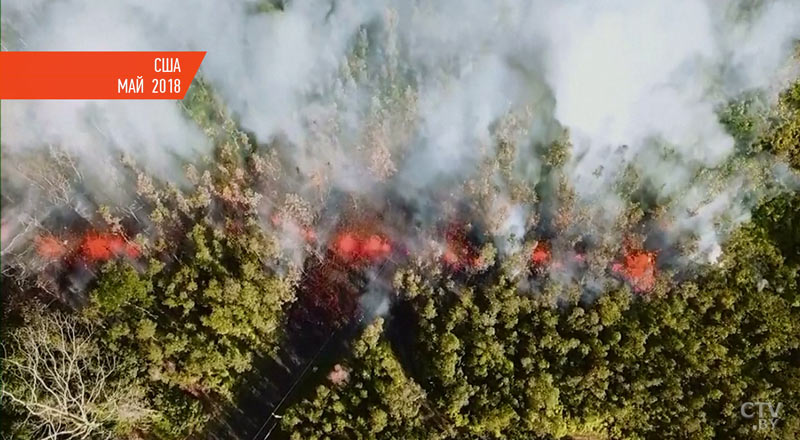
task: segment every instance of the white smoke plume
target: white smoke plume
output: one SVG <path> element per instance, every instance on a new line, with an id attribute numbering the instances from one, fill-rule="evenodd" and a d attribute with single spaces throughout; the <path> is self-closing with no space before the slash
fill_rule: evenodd
<path id="1" fill-rule="evenodd" d="M 496 141 L 509 116 L 524 114 L 510 161 L 514 181 L 529 188 L 541 182 L 546 164 L 540 152 L 568 129 L 573 148 L 565 167 L 566 177 L 598 227 L 614 222 L 627 203 L 615 190 L 623 174 L 633 170 L 671 211 L 676 235 L 695 234 L 701 242 L 699 255 L 714 257 L 725 232 L 717 226 L 721 217 L 733 224 L 746 220 L 751 199 L 741 196 L 753 187 L 746 176 L 724 175 L 734 187 L 722 191 L 701 172 L 723 166 L 734 154 L 734 141 L 719 122 L 717 108 L 746 91 L 765 90 L 768 96 L 779 90 L 800 31 L 800 5 L 794 0 L 721 2 L 712 0 L 649 2 L 630 0 L 556 2 L 512 0 L 496 2 L 452 0 L 433 1 L 291 0 L 278 7 L 267 1 L 222 2 L 194 1 L 2 0 L 4 50 L 204 50 L 208 52 L 199 73 L 234 114 L 239 124 L 263 144 L 280 139 L 281 154 L 300 172 L 297 192 L 311 198 L 318 181 L 349 194 L 391 190 L 422 210 L 438 203 L 438 195 L 463 196 L 467 181 L 477 178 L 482 161 L 497 154 Z M 109 102 L 2 101 L 4 168 L 16 155 L 56 145 L 78 157 L 87 173 L 95 173 L 119 153 L 126 153 L 154 175 L 178 180 L 180 167 L 211 151 L 211 143 L 175 102 Z M 508 180 L 494 174 L 487 181 L 499 194 L 491 206 L 508 213 L 496 230 L 520 237 L 530 224 L 534 206 L 513 196 Z"/>

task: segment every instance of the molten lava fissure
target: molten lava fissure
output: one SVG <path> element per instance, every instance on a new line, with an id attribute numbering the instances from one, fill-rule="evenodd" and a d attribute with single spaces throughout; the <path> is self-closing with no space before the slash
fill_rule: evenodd
<path id="1" fill-rule="evenodd" d="M 90 261 L 105 261 L 117 256 L 126 256 L 132 258 L 138 257 L 140 253 L 139 247 L 126 241 L 122 236 L 105 233 L 90 233 L 85 236 L 81 248 L 81 254 Z"/>
<path id="2" fill-rule="evenodd" d="M 319 293 L 341 284 L 337 279 L 346 278 L 349 271 L 360 271 L 372 265 L 385 262 L 398 252 L 393 242 L 379 227 L 369 223 L 358 222 L 356 227 L 352 222 L 340 228 L 333 235 L 327 245 L 328 253 L 314 266 L 316 274 L 307 278 L 312 291 Z M 141 248 L 120 234 L 94 231 L 89 231 L 81 235 L 69 235 L 65 237 L 48 234 L 40 235 L 34 239 L 36 253 L 44 260 L 93 263 L 101 263 L 118 257 L 137 258 L 141 256 Z M 441 261 L 453 271 L 471 271 L 481 268 L 484 264 L 475 239 L 469 236 L 467 227 L 461 224 L 450 224 L 443 231 Z M 625 244 L 622 257 L 610 266 L 611 272 L 631 285 L 636 292 L 648 292 L 654 287 L 656 278 L 656 253 Z M 554 257 L 551 243 L 545 239 L 537 242 L 529 252 L 529 263 L 535 277 L 547 271 L 585 264 L 586 255 L 584 250 L 559 257 Z M 331 309 L 344 308 L 334 315 L 350 315 L 354 306 L 352 298 L 341 300 L 336 293 L 328 292 L 317 299 L 323 306 L 317 308 Z M 297 227 L 296 231 L 309 243 L 317 240 L 317 235 L 311 227 Z M 288 223 L 282 221 L 279 216 L 274 216 L 271 222 L 286 227 Z M 329 304 L 343 302 L 345 303 L 331 308 Z M 401 255 L 405 248 L 400 242 Z M 352 293 L 345 297 L 357 297 Z"/>
<path id="3" fill-rule="evenodd" d="M 348 233 L 343 233 L 336 241 L 335 245 L 335 249 L 337 252 L 337 254 L 343 257 L 349 257 L 353 255 L 357 252 L 358 244 L 356 240 L 352 234 Z"/>
<path id="4" fill-rule="evenodd" d="M 334 240 L 332 246 L 333 252 L 340 258 L 346 261 L 372 263 L 381 261 L 388 257 L 392 251 L 392 247 L 388 239 L 378 234 L 363 235 L 355 232 L 348 231 L 340 232 Z"/>
<path id="5" fill-rule="evenodd" d="M 656 272 L 656 252 L 647 251 L 640 249 L 633 249 L 626 247 L 624 256 L 621 261 L 612 265 L 612 271 L 614 272 L 630 283 L 634 290 L 638 292 L 646 292 L 651 290 L 655 286 Z"/>
<path id="6" fill-rule="evenodd" d="M 359 315 L 359 299 L 372 279 L 367 274 L 377 269 L 386 267 L 397 251 L 385 228 L 368 215 L 353 215 L 333 226 L 333 231 L 328 238 L 325 252 L 315 254 L 304 262 L 304 275 L 299 287 L 298 300 L 294 303 L 290 312 L 290 320 L 293 326 L 309 334 L 327 335 L 331 329 L 341 328 Z M 306 236 L 317 237 L 310 228 Z"/>
<path id="7" fill-rule="evenodd" d="M 533 248 L 531 254 L 531 262 L 535 265 L 541 266 L 546 265 L 550 262 L 552 254 L 550 246 L 548 242 L 539 241 Z"/>
<path id="8" fill-rule="evenodd" d="M 75 238 L 60 239 L 52 235 L 43 235 L 35 238 L 36 251 L 39 256 L 47 260 L 58 260 L 72 255 L 91 263 L 107 261 L 113 258 L 122 256 L 130 258 L 138 258 L 141 253 L 139 246 L 130 242 L 121 235 L 91 231 L 82 236 Z"/>
<path id="9" fill-rule="evenodd" d="M 359 271 L 346 264 L 341 260 L 312 258 L 306 264 L 297 302 L 293 305 L 291 313 L 292 320 L 299 328 L 322 331 L 326 329 L 337 328 L 347 323 L 356 315 L 359 293 L 364 286 Z"/>
<path id="10" fill-rule="evenodd" d="M 476 247 L 470 241 L 465 227 L 461 225 L 450 225 L 445 231 L 445 248 L 442 257 L 443 262 L 455 270 L 468 269 L 472 269 L 480 267 L 484 264 Z"/>
<path id="11" fill-rule="evenodd" d="M 68 251 L 66 245 L 53 235 L 43 235 L 35 238 L 36 250 L 39 256 L 47 260 L 54 260 L 62 258 Z"/>

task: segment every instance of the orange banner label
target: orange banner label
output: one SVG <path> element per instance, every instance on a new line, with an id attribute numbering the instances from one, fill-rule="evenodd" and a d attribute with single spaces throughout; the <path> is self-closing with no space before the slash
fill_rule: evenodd
<path id="1" fill-rule="evenodd" d="M 202 52 L 31 52 L 14 51 L 0 53 L 0 99 L 161 99 L 178 100 L 183 99 L 206 53 Z"/>

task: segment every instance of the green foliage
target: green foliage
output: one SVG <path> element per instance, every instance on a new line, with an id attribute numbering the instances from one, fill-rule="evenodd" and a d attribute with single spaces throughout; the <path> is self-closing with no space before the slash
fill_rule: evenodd
<path id="1" fill-rule="evenodd" d="M 780 248 L 783 255 L 787 260 L 795 264 L 800 263 L 800 193 L 785 193 L 765 202 L 755 212 L 755 223 L 768 233 L 773 243 Z"/>
<path id="2" fill-rule="evenodd" d="M 763 97 L 755 93 L 749 93 L 732 102 L 720 109 L 719 114 L 720 121 L 734 139 L 740 152 L 748 153 L 754 151 L 753 145 L 766 128 L 767 124 L 767 117 L 769 110 Z"/>
<path id="3" fill-rule="evenodd" d="M 562 416 L 564 410 L 559 401 L 559 392 L 552 375 L 545 367 L 549 364 L 540 351 L 549 341 L 554 342 L 543 333 L 542 345 L 526 342 L 533 325 L 542 333 L 557 323 L 557 311 L 545 306 L 541 308 L 542 315 L 534 317 L 526 316 L 536 306 L 531 298 L 518 295 L 508 280 L 502 279 L 496 284 L 475 290 L 463 288 L 423 289 L 427 295 L 418 297 L 414 303 L 423 309 L 429 309 L 431 300 L 438 313 L 434 316 L 422 314 L 418 341 L 424 376 L 420 382 L 431 385 L 428 390 L 432 403 L 457 428 L 464 430 L 468 435 L 501 437 L 511 432 L 525 432 L 529 435 L 566 434 L 566 425 Z M 522 317 L 539 319 L 523 322 Z"/>
<path id="4" fill-rule="evenodd" d="M 694 282 L 685 282 L 652 299 L 634 298 L 627 289 L 607 290 L 591 303 L 566 302 L 559 310 L 534 297 L 518 295 L 513 283 L 504 277 L 463 286 L 406 271 L 395 282 L 408 296 L 419 318 L 414 371 L 420 371 L 419 382 L 424 384 L 431 404 L 459 434 L 455 437 L 502 438 L 548 438 L 579 434 L 610 438 L 752 438 L 752 423 L 739 415 L 740 404 L 749 401 L 783 402 L 784 408 L 800 408 L 800 324 L 793 318 L 800 310 L 796 265 L 789 263 L 766 231 L 782 229 L 773 221 L 795 216 L 794 211 L 774 207 L 756 212 L 773 213 L 771 218 L 756 217 L 756 224 L 739 230 L 731 239 L 717 268 L 710 268 Z M 798 412 L 786 409 L 776 434 L 790 439 L 797 435 Z M 785 207 L 785 201 L 765 204 Z"/>
<path id="5" fill-rule="evenodd" d="M 800 169 L 800 80 L 781 95 L 778 105 L 771 118 L 768 132 L 760 141 L 761 148 L 782 157 L 794 168 Z"/>
<path id="6" fill-rule="evenodd" d="M 251 368 L 254 356 L 272 354 L 279 342 L 284 319 L 284 306 L 294 298 L 293 283 L 274 274 L 269 267 L 270 245 L 260 231 L 254 229 L 225 232 L 201 222 L 195 223 L 182 242 L 172 244 L 183 251 L 175 256 L 177 262 L 165 264 L 155 258 L 148 262 L 146 270 L 140 271 L 124 261 L 109 262 L 102 270 L 95 288 L 90 293 L 90 302 L 81 313 L 101 330 L 97 335 L 102 346 L 133 370 L 149 385 L 148 398 L 159 411 L 151 430 L 161 438 L 181 438 L 202 428 L 209 417 L 200 401 L 219 398 L 229 400 L 241 374 Z"/>
<path id="7" fill-rule="evenodd" d="M 346 380 L 319 386 L 313 397 L 291 407 L 282 418 L 283 428 L 290 433 L 292 440 L 333 439 L 349 440 L 354 439 L 436 439 L 439 435 L 434 427 L 425 425 L 430 416 L 425 409 L 425 394 L 420 386 L 407 376 L 388 343 L 383 337 L 383 320 L 379 318 L 366 328 L 359 339 L 353 343 L 353 358 L 345 368 L 351 372 Z"/>
<path id="8" fill-rule="evenodd" d="M 194 399 L 188 399 L 184 393 L 171 387 L 155 385 L 152 400 L 154 407 L 159 408 L 160 414 L 155 418 L 150 431 L 158 438 L 165 439 L 183 439 L 189 434 L 204 426 L 209 419 L 209 415 L 204 411 L 200 402 Z"/>
<path id="9" fill-rule="evenodd" d="M 104 341 L 110 349 L 117 351 L 130 350 L 142 358 L 151 379 L 179 387 L 196 395 L 215 394 L 228 397 L 239 373 L 249 370 L 254 354 L 271 352 L 277 343 L 283 318 L 283 306 L 294 298 L 291 285 L 269 272 L 261 261 L 257 246 L 250 246 L 247 240 L 229 237 L 212 228 L 198 224 L 187 234 L 186 247 L 192 250 L 182 257 L 183 263 L 168 267 L 154 260 L 146 273 L 140 274 L 126 263 L 114 262 L 104 269 L 97 287 L 91 294 L 91 304 L 85 311 L 85 315 L 105 325 Z"/>

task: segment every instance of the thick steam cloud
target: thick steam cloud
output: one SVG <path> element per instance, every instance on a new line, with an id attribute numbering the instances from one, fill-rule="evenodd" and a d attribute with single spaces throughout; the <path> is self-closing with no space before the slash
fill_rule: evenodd
<path id="1" fill-rule="evenodd" d="M 534 221 L 537 201 L 518 195 L 548 179 L 547 145 L 564 141 L 565 128 L 573 147 L 562 168 L 594 230 L 611 231 L 629 201 L 618 191 L 620 181 L 633 172 L 670 216 L 671 241 L 694 236 L 699 245 L 692 257 L 715 259 L 728 229 L 745 220 L 756 198 L 754 177 L 721 170 L 713 180 L 703 170 L 726 169 L 736 152 L 734 140 L 719 121 L 718 108 L 743 93 L 758 91 L 771 100 L 792 67 L 791 56 L 800 33 L 800 8 L 795 1 L 723 2 L 708 0 L 645 2 L 631 0 L 556 2 L 509 0 L 497 3 L 474 1 L 288 1 L 282 4 L 259 1 L 240 2 L 41 0 L 3 1 L 3 50 L 208 50 L 199 74 L 258 143 L 272 146 L 297 174 L 291 177 L 292 190 L 320 207 L 332 191 L 378 198 L 389 193 L 416 207 L 414 222 L 430 225 L 442 213 L 442 198 L 460 199 L 485 193 L 469 183 L 483 180 L 493 189 L 484 215 L 500 217 L 493 231 L 501 237 L 499 249 L 515 249 L 506 239 L 513 234 L 518 242 Z M 124 197 L 93 181 L 121 153 L 132 157 L 142 168 L 161 178 L 181 182 L 182 167 L 209 153 L 213 143 L 187 116 L 180 102 L 2 102 L 3 171 L 14 166 L 14 158 L 55 147 L 75 156 L 88 184 L 81 190 L 95 197 Z M 487 158 L 500 157 L 504 170 L 482 175 Z M 509 152 L 499 150 L 498 139 L 516 146 Z M 19 212 L 4 208 L 4 222 Z M 778 168 L 767 157 L 762 161 L 767 169 Z"/>

